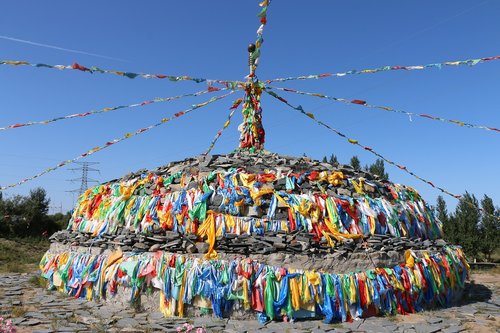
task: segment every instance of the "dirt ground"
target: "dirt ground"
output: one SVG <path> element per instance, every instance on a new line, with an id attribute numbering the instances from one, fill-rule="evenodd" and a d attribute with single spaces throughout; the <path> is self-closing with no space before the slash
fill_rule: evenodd
<path id="1" fill-rule="evenodd" d="M 40 253 L 45 244 L 41 243 L 29 248 L 17 246 L 16 242 L 8 241 L 1 243 L 11 249 L 16 247 L 16 252 L 11 252 L 10 257 L 0 256 L 0 263 L 15 258 L 17 263 L 23 263 L 22 269 L 14 273 L 3 273 L 0 269 L 0 315 L 14 319 L 18 333 L 33 332 L 147 332 L 159 331 L 175 333 L 181 321 L 174 319 L 166 319 L 161 316 L 146 315 L 134 311 L 114 313 L 107 307 L 80 299 L 76 300 L 58 293 L 46 291 L 39 282 L 38 274 L 34 273 L 36 265 L 22 258 L 23 253 L 29 251 Z M 245 321 L 241 323 L 237 321 L 222 322 L 211 320 L 203 323 L 213 325 L 207 332 L 240 332 L 244 327 L 247 332 L 323 332 L 327 331 L 342 332 L 441 332 L 445 333 L 474 332 L 485 333 L 500 332 L 500 268 L 487 271 L 474 271 L 465 287 L 462 301 L 457 306 L 414 314 L 389 317 L 368 318 L 352 323 L 340 323 L 332 325 L 324 325 L 321 321 L 305 322 L 298 322 L 292 325 L 285 323 L 273 323 L 264 326 L 256 322 Z M 10 268 L 4 266 L 4 272 Z"/>
<path id="2" fill-rule="evenodd" d="M 456 307 L 407 315 L 403 316 L 399 315 L 394 318 L 395 322 L 410 323 L 414 324 L 427 323 L 430 317 L 439 317 L 447 319 L 460 321 L 467 332 L 488 333 L 500 331 L 500 308 L 497 304 L 498 309 L 496 315 L 492 317 L 491 311 L 483 310 L 479 304 L 471 311 L 470 306 L 492 299 L 500 297 L 500 268 L 489 271 L 477 271 L 472 273 L 470 277 L 470 282 L 464 292 L 464 298 L 460 307 Z"/>

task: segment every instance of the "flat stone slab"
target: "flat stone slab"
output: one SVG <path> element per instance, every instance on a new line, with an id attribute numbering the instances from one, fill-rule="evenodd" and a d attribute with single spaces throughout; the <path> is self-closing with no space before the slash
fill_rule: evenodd
<path id="1" fill-rule="evenodd" d="M 326 324 L 319 320 L 298 321 L 289 323 L 279 322 L 270 322 L 264 325 L 254 319 L 248 320 L 219 319 L 210 317 L 184 318 L 164 318 L 160 312 L 138 311 L 130 308 L 122 309 L 108 305 L 72 298 L 56 292 L 48 292 L 41 288 L 34 287 L 27 278 L 22 280 L 16 279 L 14 274 L 11 279 L 0 274 L 0 295 L 3 295 L 6 288 L 13 288 L 12 291 L 22 291 L 22 296 L 17 298 L 21 303 L 20 307 L 29 310 L 11 320 L 21 331 L 40 332 L 167 332 L 177 333 L 177 328 L 188 322 L 198 327 L 205 327 L 207 332 L 224 332 L 228 333 L 243 332 L 309 333 L 318 332 L 337 332 L 341 333 L 362 332 L 404 332 L 411 333 L 424 332 L 457 333 L 466 331 L 473 332 L 476 327 L 489 327 L 493 333 L 500 328 L 497 317 L 499 307 L 491 301 L 498 300 L 499 288 L 491 286 L 493 297 L 489 300 L 473 302 L 463 306 L 458 306 L 406 316 L 364 318 L 348 323 Z M 0 299 L 0 309 L 7 320 L 12 308 L 10 303 L 3 304 Z"/>

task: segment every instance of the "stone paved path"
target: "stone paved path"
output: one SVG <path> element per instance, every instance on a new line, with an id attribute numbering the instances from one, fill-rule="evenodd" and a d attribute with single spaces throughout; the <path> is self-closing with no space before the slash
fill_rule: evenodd
<path id="1" fill-rule="evenodd" d="M 13 274 L 0 274 L 0 316 L 12 319 L 19 332 L 172 332 L 176 332 L 176 328 L 186 322 L 186 319 L 166 319 L 159 313 L 145 313 L 137 312 L 132 309 L 124 311 L 109 306 L 72 298 L 39 287 L 36 274 Z M 207 332 L 223 332 L 227 333 L 248 332 L 270 333 L 349 332 L 441 332 L 445 333 L 462 332 L 500 332 L 500 296 L 499 275 L 482 274 L 475 276 L 476 284 L 469 284 L 465 292 L 465 299 L 461 306 L 409 315 L 381 318 L 377 317 L 359 320 L 350 323 L 334 324 L 325 324 L 320 321 L 306 321 L 291 323 L 273 322 L 263 325 L 255 321 L 222 320 L 211 318 L 196 318 L 187 320 L 197 327 L 206 327 Z"/>

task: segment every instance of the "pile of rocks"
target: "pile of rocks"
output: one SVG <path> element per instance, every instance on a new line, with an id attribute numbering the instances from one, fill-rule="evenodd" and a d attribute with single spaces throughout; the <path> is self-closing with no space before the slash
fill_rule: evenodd
<path id="1" fill-rule="evenodd" d="M 159 188 L 164 192 L 159 192 L 155 181 L 145 182 L 133 188 L 132 196 L 142 196 L 159 197 L 163 200 L 166 193 L 194 190 L 199 188 L 201 179 L 208 180 L 210 188 L 220 188 L 217 177 L 206 177 L 211 174 L 223 173 L 233 170 L 244 170 L 246 174 L 264 175 L 270 173 L 274 175 L 273 181 L 264 186 L 272 186 L 273 191 L 291 194 L 320 193 L 328 197 L 356 198 L 360 196 L 353 187 L 353 180 L 362 178 L 363 196 L 374 198 L 384 198 L 391 202 L 395 199 L 390 187 L 391 183 L 367 172 L 355 170 L 349 165 L 335 165 L 318 161 L 305 157 L 290 157 L 267 152 L 254 154 L 244 151 L 239 151 L 226 155 L 209 155 L 173 162 L 150 171 L 140 170 L 104 184 L 120 184 L 138 180 L 145 175 L 155 175 L 170 179 L 168 186 Z M 348 258 L 355 253 L 376 253 L 382 257 L 393 252 L 402 253 L 406 250 L 439 250 L 446 245 L 446 241 L 395 237 L 388 234 L 376 234 L 355 239 L 348 238 L 340 242 L 332 238 L 330 242 L 323 236 L 311 233 L 302 227 L 291 232 L 273 231 L 240 233 L 236 234 L 225 232 L 223 237 L 216 237 L 215 249 L 220 254 L 264 257 L 273 254 L 299 255 L 313 257 L 332 256 L 336 258 Z M 61 231 L 51 236 L 51 242 L 74 247 L 90 247 L 105 250 L 111 250 L 119 248 L 124 252 L 152 252 L 160 250 L 182 254 L 206 254 L 209 245 L 197 235 L 166 230 L 155 224 L 148 230 L 139 232 L 130 228 L 120 226 L 111 233 L 102 233 L 95 238 L 95 232 L 82 232 L 74 227 L 70 230 Z M 267 220 L 266 212 L 270 205 L 269 195 L 263 195 L 259 205 L 249 205 L 240 210 L 241 217 Z M 219 191 L 215 191 L 207 201 L 207 209 L 216 212 L 225 213 L 221 208 L 224 198 Z M 289 217 L 289 207 L 280 201 L 275 210 L 274 221 L 287 221 Z M 324 177 L 320 180 L 309 175 L 326 172 L 330 175 L 336 172 L 343 174 L 334 185 Z M 245 183 L 241 174 L 237 172 L 230 175 L 237 178 L 235 183 L 240 184 Z M 373 266 L 372 262 L 366 261 L 367 266 Z M 333 239 L 335 246 L 330 243 Z"/>
<path id="2" fill-rule="evenodd" d="M 274 268 L 295 269 L 305 274 L 311 271 L 320 274 L 348 274 L 370 270 L 377 267 L 389 269 L 405 263 L 405 250 L 412 250 L 413 255 L 423 258 L 421 250 L 434 254 L 448 251 L 448 244 L 440 236 L 439 223 L 432 215 L 432 211 L 413 189 L 393 183 L 347 165 L 334 165 L 301 157 L 290 157 L 267 152 L 256 154 L 240 151 L 227 155 L 201 156 L 171 163 L 153 170 L 141 170 L 97 186 L 80 198 L 68 230 L 58 232 L 50 237 L 52 244 L 47 257 L 54 257 L 61 253 L 76 252 L 74 258 L 114 258 L 118 255 L 130 258 L 139 253 L 141 258 L 161 258 L 185 257 L 218 266 L 218 260 L 204 260 L 208 258 L 229 262 L 264 264 Z M 125 272 L 133 260 L 127 259 L 121 272 Z M 401 237 L 395 235 L 419 235 L 410 237 Z"/>
<path id="3" fill-rule="evenodd" d="M 212 172 L 225 171 L 232 169 L 245 169 L 247 173 L 261 173 L 266 170 L 276 170 L 285 175 L 291 172 L 297 174 L 305 172 L 319 172 L 323 171 L 334 172 L 342 172 L 345 178 L 339 186 L 334 186 L 325 182 L 310 181 L 307 177 L 298 178 L 294 190 L 287 189 L 292 193 L 300 193 L 305 191 L 318 192 L 325 191 L 329 195 L 341 195 L 349 197 L 359 197 L 352 185 L 347 179 L 355 179 L 364 178 L 367 182 L 363 186 L 364 193 L 371 197 L 381 197 L 392 198 L 390 191 L 383 185 L 389 182 L 376 175 L 360 170 L 355 170 L 351 165 L 333 164 L 322 162 L 305 157 L 293 157 L 267 152 L 257 155 L 244 151 L 240 151 L 225 155 L 214 155 L 200 156 L 170 163 L 152 170 L 143 169 L 128 174 L 121 179 L 114 179 L 104 184 L 134 179 L 146 173 L 152 173 L 158 175 L 170 175 L 180 172 L 200 178 Z M 273 185 L 276 191 L 286 190 L 286 183 L 284 178 L 277 180 Z M 151 195 L 155 189 L 154 183 L 149 188 L 136 190 L 135 195 Z M 174 180 L 170 188 L 175 191 L 181 189 L 179 178 Z M 222 198 L 216 196 L 210 208 L 216 210 Z M 187 185 L 186 189 L 195 188 L 199 185 L 195 180 Z"/>
<path id="4" fill-rule="evenodd" d="M 417 238 L 396 238 L 385 235 L 378 235 L 357 239 L 348 239 L 334 247 L 330 247 L 324 238 L 320 241 L 314 240 L 314 234 L 299 231 L 293 234 L 269 232 L 265 235 L 251 234 L 227 234 L 223 237 L 216 237 L 216 249 L 223 252 L 242 255 L 259 254 L 264 255 L 279 252 L 310 255 L 335 253 L 342 254 L 364 252 L 375 252 L 404 251 L 408 249 L 417 250 L 437 250 L 447 245 L 447 242 L 442 239 L 434 240 L 424 240 Z M 141 252 L 162 250 L 175 253 L 205 253 L 209 245 L 199 241 L 197 235 L 186 235 L 170 231 L 152 235 L 130 233 L 127 229 L 123 229 L 118 235 L 109 235 L 105 234 L 97 238 L 88 233 L 63 230 L 55 233 L 50 237 L 50 241 L 71 246 L 92 247 L 107 249 L 120 248 L 123 252 L 130 251 Z"/>

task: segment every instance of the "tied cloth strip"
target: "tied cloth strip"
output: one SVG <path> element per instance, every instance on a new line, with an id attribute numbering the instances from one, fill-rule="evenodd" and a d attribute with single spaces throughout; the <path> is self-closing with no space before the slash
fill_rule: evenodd
<path id="1" fill-rule="evenodd" d="M 375 314 L 387 315 L 398 313 L 402 314 L 418 312 L 437 305 L 448 306 L 464 287 L 464 283 L 469 271 L 469 267 L 461 248 L 447 245 L 439 251 L 425 252 L 419 256 L 407 250 L 404 262 L 395 266 L 341 274 L 311 271 L 266 265 L 252 260 L 238 258 L 230 261 L 222 260 L 205 260 L 163 252 L 138 254 L 115 252 L 108 256 L 65 252 L 58 254 L 45 254 L 40 263 L 41 274 L 48 282 L 50 288 L 56 288 L 70 295 L 91 300 L 105 298 L 107 293 L 115 295 L 119 286 L 131 288 L 131 301 L 136 301 L 145 290 L 160 289 L 160 308 L 165 316 L 184 316 L 187 306 L 210 309 L 218 318 L 230 314 L 232 309 L 243 305 L 245 309 L 254 311 L 258 317 L 264 320 L 270 319 L 295 318 L 296 312 L 307 312 L 312 315 L 323 316 L 326 322 L 350 320 Z"/>
<path id="2" fill-rule="evenodd" d="M 242 98 L 239 99 L 233 102 L 233 104 L 230 108 L 230 112 L 227 120 L 224 124 L 222 128 L 217 133 L 211 143 L 208 149 L 201 155 L 206 156 L 207 156 L 215 146 L 215 145 L 217 141 L 221 136 L 223 131 L 229 126 L 232 118 L 236 110 L 243 100 Z"/>
<path id="3" fill-rule="evenodd" d="M 252 152 L 260 151 L 264 149 L 265 133 L 262 123 L 262 110 L 260 106 L 260 96 L 262 92 L 263 85 L 258 80 L 255 73 L 260 60 L 260 53 L 261 47 L 264 41 L 263 36 L 264 27 L 267 23 L 267 10 L 271 0 L 264 0 L 258 5 L 263 8 L 257 16 L 260 18 L 260 25 L 257 31 L 257 38 L 254 44 L 248 45 L 250 74 L 246 77 L 247 81 L 246 84 L 243 111 L 243 121 L 238 128 L 240 132 L 240 140 L 239 149 L 248 150 Z"/>
<path id="4" fill-rule="evenodd" d="M 254 152 L 264 149 L 265 137 L 265 131 L 262 125 L 262 112 L 260 100 L 263 86 L 259 81 L 249 83 L 246 87 L 242 113 L 243 113 L 243 121 L 238 128 L 240 132 L 240 142 L 239 149 L 247 149 Z"/>
<path id="5" fill-rule="evenodd" d="M 386 158 L 371 148 L 366 146 L 361 145 L 358 140 L 352 139 L 347 136 L 341 132 L 335 129 L 323 122 L 315 118 L 314 113 L 306 112 L 300 105 L 296 107 L 288 103 L 289 102 L 272 91 L 265 90 L 265 92 L 287 105 L 291 108 L 301 113 L 314 121 L 320 125 L 332 131 L 338 135 L 346 139 L 350 143 L 356 145 L 373 154 L 390 164 L 397 167 L 407 173 L 411 175 L 415 178 L 439 190 L 444 193 L 457 199 L 461 199 L 461 196 L 448 191 L 445 189 L 435 185 L 431 182 L 417 175 L 411 171 L 405 166 L 396 164 L 396 163 Z"/>
<path id="6" fill-rule="evenodd" d="M 59 117 L 48 120 L 38 121 L 32 121 L 24 123 L 18 123 L 14 124 L 4 127 L 0 127 L 0 131 L 24 127 L 34 125 L 46 125 L 50 123 L 62 120 L 71 119 L 81 117 L 85 117 L 91 115 L 109 112 L 118 110 L 126 108 L 131 108 L 140 107 L 151 104 L 155 103 L 166 102 L 179 99 L 190 96 L 194 97 L 213 92 L 218 91 L 226 90 L 229 88 L 209 88 L 209 89 L 200 91 L 198 92 L 185 94 L 171 97 L 161 98 L 155 98 L 155 99 L 127 105 L 103 108 L 99 110 L 95 110 L 77 114 L 73 114 Z"/>
<path id="7" fill-rule="evenodd" d="M 413 172 L 409 170 L 406 166 L 400 165 L 386 158 L 371 148 L 366 146 L 361 145 L 358 140 L 349 138 L 346 135 L 323 122 L 315 118 L 314 114 L 305 111 L 300 105 L 296 107 L 290 104 L 283 98 L 279 96 L 275 93 L 271 91 L 265 90 L 265 92 L 287 105 L 291 108 L 296 110 L 318 123 L 319 125 L 323 126 L 332 131 L 338 135 L 346 139 L 350 143 L 356 145 L 373 154 L 390 164 L 397 167 L 407 173 L 411 175 L 415 178 L 425 183 L 458 200 L 462 199 L 462 196 L 453 193 L 441 187 L 437 186 L 432 182 L 421 177 L 417 175 Z M 464 201 L 469 205 L 478 209 L 483 213 L 500 221 L 500 217 L 498 217 L 485 211 L 481 208 L 477 207 L 473 204 L 468 201 Z"/>
<path id="8" fill-rule="evenodd" d="M 319 79 L 329 77 L 340 77 L 352 74 L 365 74 L 381 72 L 385 71 L 404 70 L 420 70 L 432 68 L 440 68 L 447 66 L 458 66 L 465 65 L 472 66 L 489 61 L 500 60 L 500 56 L 495 56 L 491 57 L 463 60 L 429 64 L 425 65 L 405 66 L 386 66 L 378 68 L 372 69 L 357 70 L 353 70 L 345 72 L 335 73 L 329 73 L 313 75 L 306 75 L 293 77 L 283 78 L 279 78 L 265 81 L 268 83 L 277 82 L 283 82 L 287 81 L 296 80 Z"/>
<path id="9" fill-rule="evenodd" d="M 492 127 L 482 125 L 478 125 L 472 124 L 457 120 L 453 120 L 431 115 L 414 113 L 392 108 L 392 107 L 373 105 L 369 104 L 365 101 L 356 99 L 352 100 L 341 98 L 333 97 L 317 93 L 306 92 L 288 88 L 273 87 L 267 86 L 266 89 L 274 89 L 298 94 L 305 95 L 327 99 L 346 104 L 351 104 L 360 105 L 369 108 L 373 108 L 380 109 L 385 111 L 403 114 L 409 116 L 411 121 L 411 116 L 417 116 L 422 118 L 444 122 L 448 122 L 462 127 L 483 129 L 484 130 L 491 131 L 500 132 L 500 129 Z"/>
<path id="10" fill-rule="evenodd" d="M 144 128 L 142 128 L 132 133 L 127 133 L 121 137 L 107 142 L 103 145 L 98 147 L 93 148 L 82 154 L 72 159 L 63 161 L 53 167 L 47 169 L 33 176 L 24 179 L 16 183 L 1 187 L 0 186 L 0 190 L 3 190 L 21 185 L 27 182 L 40 177 L 59 168 L 100 151 L 113 145 L 117 143 L 143 133 L 181 116 L 191 112 L 197 109 L 224 98 L 234 93 L 234 91 L 230 91 L 229 93 L 220 96 L 214 97 L 207 101 L 199 104 L 194 105 L 193 107 L 176 113 L 172 117 L 166 118 L 161 119 L 161 121 L 157 123 Z"/>
<path id="11" fill-rule="evenodd" d="M 267 22 L 267 10 L 272 0 L 264 0 L 258 5 L 263 8 L 257 15 L 260 19 L 260 25 L 257 31 L 257 38 L 255 44 L 255 48 L 251 51 L 250 56 L 250 73 L 249 78 L 255 77 L 254 76 L 256 69 L 259 64 L 260 56 L 260 50 L 262 45 L 264 41 L 263 36 L 264 29 Z"/>
<path id="12" fill-rule="evenodd" d="M 268 186 L 279 179 L 285 179 L 294 188 L 300 178 L 339 186 L 344 179 L 359 187 L 361 191 L 367 185 L 379 186 L 359 178 L 359 183 L 352 178 L 345 179 L 342 173 L 306 172 L 290 177 L 277 176 L 273 173 L 249 174 L 234 170 L 227 172 L 213 172 L 206 176 L 193 178 L 179 171 L 167 177 L 153 174 L 145 174 L 125 182 L 100 185 L 90 188 L 80 197 L 68 225 L 68 230 L 90 233 L 94 236 L 105 234 L 115 234 L 120 226 L 137 233 L 146 233 L 154 231 L 154 226 L 184 234 L 196 233 L 197 227 L 206 220 L 208 204 L 213 196 L 222 196 L 222 200 L 214 216 L 217 236 L 225 237 L 227 233 L 242 234 L 264 234 L 270 231 L 289 233 L 301 229 L 316 235 L 315 240 L 319 241 L 323 234 L 328 239 L 330 235 L 339 240 L 362 235 L 387 234 L 397 237 L 417 237 L 423 239 L 433 239 L 442 238 L 441 225 L 430 208 L 414 189 L 389 183 L 376 188 L 379 192 L 389 191 L 391 197 L 374 199 L 366 196 L 354 199 L 341 196 L 324 197 L 322 193 L 294 194 L 274 190 Z M 263 199 L 271 201 L 265 218 L 239 217 L 248 206 L 262 206 Z M 278 201 L 288 208 L 288 218 L 275 219 Z M 177 178 L 181 184 L 181 191 L 171 192 L 171 186 Z M 256 184 L 267 183 L 267 187 L 256 190 Z M 152 195 L 142 194 L 146 188 L 153 189 Z M 199 183 L 197 187 L 185 188 L 191 182 Z"/>
<path id="13" fill-rule="evenodd" d="M 188 76 L 176 76 L 161 74 L 153 74 L 139 73 L 102 69 L 94 66 L 90 67 L 86 67 L 77 63 L 73 63 L 72 65 L 54 65 L 39 63 L 31 63 L 27 61 L 9 60 L 0 60 L 0 65 L 23 66 L 29 66 L 39 68 L 46 68 L 62 70 L 76 70 L 93 74 L 93 73 L 112 74 L 133 79 L 138 77 L 148 79 L 154 78 L 155 79 L 166 79 L 173 82 L 182 81 L 192 81 L 198 83 L 206 82 L 210 85 L 214 83 L 223 85 L 230 89 L 232 89 L 244 82 L 237 81 L 215 80 L 203 78 L 195 78 Z"/>

